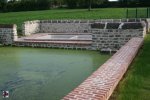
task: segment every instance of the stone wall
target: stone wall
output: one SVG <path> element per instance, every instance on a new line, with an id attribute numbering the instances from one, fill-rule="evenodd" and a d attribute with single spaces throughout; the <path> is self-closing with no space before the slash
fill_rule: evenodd
<path id="1" fill-rule="evenodd" d="M 108 51 L 106 50 L 116 51 L 133 37 L 144 37 L 148 28 L 146 27 L 150 27 L 150 26 L 145 19 L 103 19 L 99 20 L 46 20 L 28 21 L 23 24 L 24 35 L 30 35 L 36 33 L 56 33 L 54 34 L 61 33 L 76 33 L 74 34 L 83 33 L 92 33 L 92 44 L 91 49 L 94 50 L 101 50 Z"/>
<path id="2" fill-rule="evenodd" d="M 90 25 L 88 21 L 79 21 L 75 20 L 77 21 L 69 20 L 71 21 L 67 20 L 63 20 L 57 21 L 58 20 L 54 21 L 42 21 L 40 22 L 40 26 L 41 30 L 40 28 L 40 33 L 85 33 L 89 32 L 90 28 Z"/>
<path id="3" fill-rule="evenodd" d="M 131 38 L 136 37 L 144 37 L 146 33 L 146 28 L 142 28 L 144 29 L 128 29 L 130 30 L 126 29 L 104 29 L 106 30 L 98 29 L 92 29 L 92 42 L 93 40 L 92 45 L 92 49 L 95 50 L 107 51 L 108 50 L 115 51 L 117 50 L 130 40 Z"/>
<path id="4" fill-rule="evenodd" d="M 23 26 L 22 27 L 23 31 L 23 35 L 27 36 L 32 34 L 39 33 L 88 33 L 90 29 L 90 25 L 88 20 L 85 21 L 81 20 L 83 21 L 79 20 L 43 20 L 39 21 L 38 20 L 34 21 L 28 21 L 24 22 Z"/>
<path id="5" fill-rule="evenodd" d="M 17 27 L 14 23 L 14 25 L 3 24 L 0 24 L 0 43 L 5 45 L 9 45 L 12 44 L 16 39 L 17 41 L 18 36 L 17 35 Z"/>
<path id="6" fill-rule="evenodd" d="M 23 31 L 23 34 L 26 35 L 30 35 L 36 33 L 89 33 L 91 29 L 91 24 L 94 23 L 114 23 L 131 22 L 140 22 L 146 20 L 144 19 L 101 19 L 99 20 L 40 20 L 28 21 L 24 22 L 22 27 Z"/>
<path id="7" fill-rule="evenodd" d="M 92 36 L 92 50 L 110 51 L 116 51 L 131 39 L 131 38 L 136 37 L 145 37 L 146 33 L 146 26 L 145 22 L 141 21 L 143 22 L 118 22 L 114 23 L 108 22 L 104 24 L 105 23 L 94 23 L 90 26 L 92 26 L 91 30 Z"/>

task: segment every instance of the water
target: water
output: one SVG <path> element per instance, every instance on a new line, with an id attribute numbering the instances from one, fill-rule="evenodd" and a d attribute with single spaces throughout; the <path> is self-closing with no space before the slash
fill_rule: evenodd
<path id="1" fill-rule="evenodd" d="M 8 47 L 0 47 L 0 90 L 7 90 L 10 92 L 10 96 L 8 100 L 59 100 L 67 94 L 76 87 L 84 80 L 94 71 L 110 57 L 110 55 L 105 55 L 98 53 L 100 52 L 92 51 L 83 51 L 56 49 L 50 49 L 32 48 L 28 48 Z M 0 91 L 0 100 L 4 100 L 2 97 L 2 91 Z"/>

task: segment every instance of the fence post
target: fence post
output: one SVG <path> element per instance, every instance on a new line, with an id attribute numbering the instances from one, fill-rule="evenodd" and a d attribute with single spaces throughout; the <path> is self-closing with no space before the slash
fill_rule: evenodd
<path id="1" fill-rule="evenodd" d="M 150 8 L 148 8 L 148 19 L 150 16 Z"/>
<path id="2" fill-rule="evenodd" d="M 147 19 L 149 16 L 149 8 L 147 8 Z"/>
<path id="3" fill-rule="evenodd" d="M 138 16 L 137 13 L 137 7 L 136 9 L 136 20 Z"/>
<path id="4" fill-rule="evenodd" d="M 128 18 L 128 9 L 127 7 L 126 14 L 126 18 Z"/>

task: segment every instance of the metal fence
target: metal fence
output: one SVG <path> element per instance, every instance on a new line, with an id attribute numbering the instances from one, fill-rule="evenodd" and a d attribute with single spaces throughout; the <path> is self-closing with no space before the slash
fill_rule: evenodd
<path id="1" fill-rule="evenodd" d="M 150 18 L 150 8 L 127 8 L 126 13 L 126 18 Z"/>

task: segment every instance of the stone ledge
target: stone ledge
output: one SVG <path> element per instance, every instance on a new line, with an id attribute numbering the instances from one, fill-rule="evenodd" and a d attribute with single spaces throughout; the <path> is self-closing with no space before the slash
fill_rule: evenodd
<path id="1" fill-rule="evenodd" d="M 143 43 L 143 38 L 133 38 L 127 43 L 116 53 L 105 63 L 96 71 L 82 83 L 75 89 L 62 99 L 63 100 L 108 100 L 111 95 L 119 82 L 125 73 L 131 63 L 135 57 L 139 49 Z"/>

